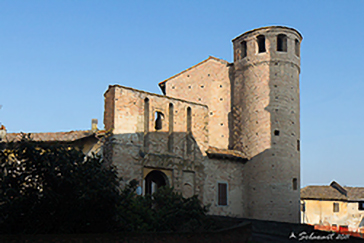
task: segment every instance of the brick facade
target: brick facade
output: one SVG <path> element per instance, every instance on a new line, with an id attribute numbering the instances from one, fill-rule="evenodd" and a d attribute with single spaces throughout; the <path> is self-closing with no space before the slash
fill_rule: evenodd
<path id="1" fill-rule="evenodd" d="M 225 215 L 299 223 L 300 154 L 298 150 L 300 135 L 299 110 L 299 80 L 300 66 L 299 47 L 302 37 L 296 30 L 285 27 L 265 27 L 248 32 L 234 39 L 234 63 L 211 57 L 158 84 L 165 95 L 158 95 L 117 85 L 110 86 L 105 95 L 105 130 L 112 130 L 111 145 L 105 150 L 112 163 L 118 166 L 119 172 L 125 182 L 135 179 L 139 181 L 144 193 L 148 193 L 165 184 L 171 186 L 186 196 L 197 194 L 204 204 L 211 204 L 211 215 Z M 218 188 L 227 188 L 227 205 L 219 205 Z"/>

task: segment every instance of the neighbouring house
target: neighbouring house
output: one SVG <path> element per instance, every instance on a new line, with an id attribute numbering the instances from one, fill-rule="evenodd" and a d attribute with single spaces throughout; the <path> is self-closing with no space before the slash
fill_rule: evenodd
<path id="1" fill-rule="evenodd" d="M 328 225 L 330 226 L 348 228 L 349 231 L 356 231 L 363 227 L 364 227 L 364 187 L 350 187 L 342 186 L 334 181 L 328 186 L 307 186 L 301 189 L 301 223 L 313 225 Z"/>
<path id="2" fill-rule="evenodd" d="M 266 220 L 300 223 L 300 102 L 299 87 L 301 34 L 296 29 L 280 26 L 270 26 L 249 31 L 233 39 L 234 62 L 230 62 L 214 57 L 210 57 L 191 67 L 159 83 L 163 95 L 155 94 L 119 85 L 110 85 L 105 94 L 104 126 L 107 131 L 112 131 L 108 145 L 104 149 L 105 158 L 117 167 L 120 175 L 127 182 L 136 178 L 142 189 L 142 194 L 150 194 L 165 184 L 172 187 L 186 197 L 197 195 L 203 203 L 211 205 L 210 213 L 215 215 L 234 216 Z"/>
<path id="3" fill-rule="evenodd" d="M 102 155 L 102 143 L 101 139 L 105 134 L 105 130 L 97 130 L 97 119 L 92 119 L 91 130 L 86 130 L 63 132 L 58 132 L 36 133 L 30 133 L 30 138 L 34 141 L 48 143 L 57 143 L 66 144 L 81 148 L 83 153 L 86 155 L 92 155 L 92 153 Z M 7 133 L 5 137 L 2 141 L 5 142 L 19 142 L 25 133 L 19 132 L 21 133 Z"/>

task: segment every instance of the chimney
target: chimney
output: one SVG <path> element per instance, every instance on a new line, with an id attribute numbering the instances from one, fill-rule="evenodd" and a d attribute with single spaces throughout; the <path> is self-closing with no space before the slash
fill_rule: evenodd
<path id="1" fill-rule="evenodd" d="M 1 125 L 0 128 L 0 141 L 4 139 L 6 135 L 6 129 L 4 125 Z"/>
<path id="2" fill-rule="evenodd" d="M 347 191 L 340 185 L 335 181 L 334 181 L 329 185 L 339 191 L 340 193 L 346 196 L 347 196 Z"/>
<path id="3" fill-rule="evenodd" d="M 96 132 L 98 130 L 97 126 L 98 124 L 98 120 L 96 119 L 92 119 L 91 130 L 92 132 Z"/>

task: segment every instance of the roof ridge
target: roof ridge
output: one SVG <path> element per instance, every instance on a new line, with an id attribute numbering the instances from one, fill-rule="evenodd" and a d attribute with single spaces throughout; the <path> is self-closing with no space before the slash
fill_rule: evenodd
<path id="1" fill-rule="evenodd" d="M 182 71 L 162 81 L 157 84 L 160 86 L 162 85 L 171 79 L 176 77 L 196 67 L 203 64 L 204 63 L 211 59 L 219 62 L 223 64 L 229 64 L 229 62 L 223 59 L 215 57 L 210 55 L 207 59 L 205 59 L 202 61 Z"/>

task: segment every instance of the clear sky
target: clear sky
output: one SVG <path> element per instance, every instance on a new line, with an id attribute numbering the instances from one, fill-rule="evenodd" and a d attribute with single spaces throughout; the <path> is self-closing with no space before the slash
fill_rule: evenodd
<path id="1" fill-rule="evenodd" d="M 99 119 L 99 128 L 103 128 L 103 94 L 110 84 L 118 84 L 160 94 L 157 83 L 205 59 L 210 55 L 233 62 L 231 39 L 247 31 L 261 26 L 282 25 L 296 28 L 302 33 L 300 90 L 301 94 L 301 186 L 312 185 L 327 185 L 333 180 L 348 186 L 364 186 L 363 130 L 364 80 L 364 42 L 364 1 L 287 1 L 283 0 L 275 1 L 202 1 L 125 1 L 63 0 L 56 1 L 36 0 L 30 1 L 0 0 L 0 106 L 0 122 L 7 127 L 8 132 L 51 132 L 90 129 L 92 117 Z"/>

